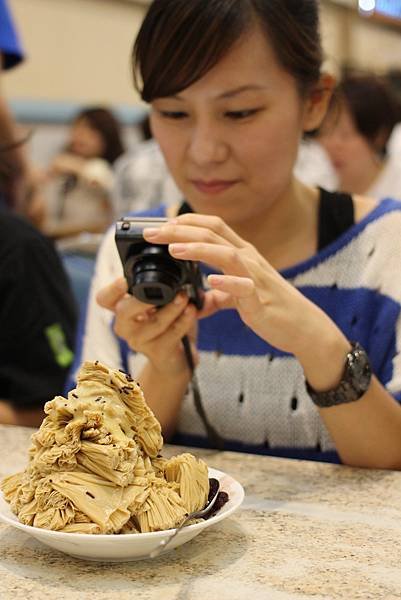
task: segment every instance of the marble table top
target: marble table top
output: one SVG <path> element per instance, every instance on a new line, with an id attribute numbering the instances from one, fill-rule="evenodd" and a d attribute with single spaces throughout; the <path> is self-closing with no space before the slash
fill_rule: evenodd
<path id="1" fill-rule="evenodd" d="M 114 564 L 97 563 L 75 559 L 55 551 L 14 528 L 0 524 L 0 600 L 62 600 L 129 600 L 274 600 L 391 599 L 401 598 L 401 472 L 354 469 L 335 465 L 257 456 L 237 453 L 193 450 L 194 454 L 204 457 L 209 466 L 225 471 L 242 483 L 246 493 L 245 503 L 236 514 L 203 532 L 192 541 L 158 559 Z M 23 469 L 26 463 L 31 429 L 0 425 L 0 477 Z M 184 450 L 166 446 L 163 453 L 168 456 Z"/>

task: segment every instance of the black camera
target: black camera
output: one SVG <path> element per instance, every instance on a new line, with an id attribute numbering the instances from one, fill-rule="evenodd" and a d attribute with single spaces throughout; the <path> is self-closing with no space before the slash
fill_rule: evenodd
<path id="1" fill-rule="evenodd" d="M 128 284 L 128 291 L 142 302 L 160 307 L 165 305 L 172 301 L 178 292 L 183 289 L 197 309 L 201 309 L 203 305 L 204 293 L 201 274 L 198 263 L 192 261 L 180 260 L 174 258 L 169 254 L 167 245 L 155 244 L 146 241 L 143 236 L 143 230 L 147 227 L 160 227 L 168 221 L 164 218 L 138 217 L 124 217 L 116 223 L 115 240 Z"/>

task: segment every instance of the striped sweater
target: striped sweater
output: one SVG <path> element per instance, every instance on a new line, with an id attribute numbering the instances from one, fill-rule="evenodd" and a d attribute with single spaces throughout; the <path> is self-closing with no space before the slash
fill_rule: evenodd
<path id="1" fill-rule="evenodd" d="M 227 442 L 226 448 L 282 456 L 334 461 L 338 460 L 333 443 L 316 409 L 306 391 L 302 368 L 294 357 L 271 346 L 246 327 L 235 310 L 225 310 L 200 321 L 198 343 L 200 355 L 198 378 L 203 401 L 209 419 Z M 366 217 L 313 257 L 282 272 L 283 276 L 328 314 L 349 339 L 359 341 L 368 352 L 375 375 L 397 400 L 401 400 L 400 308 L 401 298 L 401 203 L 386 198 Z M 142 356 L 129 352 L 125 344 L 116 338 L 112 330 L 112 315 L 95 304 L 95 293 L 123 273 L 114 242 L 114 230 L 108 233 L 100 250 L 90 296 L 87 319 L 76 361 L 98 359 L 112 367 L 128 369 L 134 376 L 140 371 L 146 359 Z M 203 425 L 196 412 L 190 390 L 182 403 L 175 442 L 193 445 L 207 445 Z M 148 212 L 147 216 L 165 216 L 165 206 Z"/>

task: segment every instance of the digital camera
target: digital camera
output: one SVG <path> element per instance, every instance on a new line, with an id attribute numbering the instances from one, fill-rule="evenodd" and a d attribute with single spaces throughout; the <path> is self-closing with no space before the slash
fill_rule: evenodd
<path id="1" fill-rule="evenodd" d="M 201 309 L 203 305 L 204 293 L 201 274 L 198 263 L 192 261 L 180 260 L 174 258 L 169 254 L 167 245 L 154 244 L 145 240 L 143 236 L 143 230 L 147 227 L 159 227 L 168 221 L 164 218 L 138 217 L 124 217 L 116 223 L 115 239 L 128 285 L 128 291 L 142 302 L 160 307 L 170 303 L 180 290 L 184 290 L 197 309 Z"/>

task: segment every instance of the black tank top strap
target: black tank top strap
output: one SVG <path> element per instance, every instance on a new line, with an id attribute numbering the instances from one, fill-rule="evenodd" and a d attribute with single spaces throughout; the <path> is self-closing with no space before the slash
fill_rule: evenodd
<path id="1" fill-rule="evenodd" d="M 318 221 L 318 252 L 334 241 L 346 231 L 355 223 L 354 212 L 354 208 L 352 196 L 348 194 L 335 192 L 329 192 L 319 187 L 320 191 L 320 199 Z"/>

